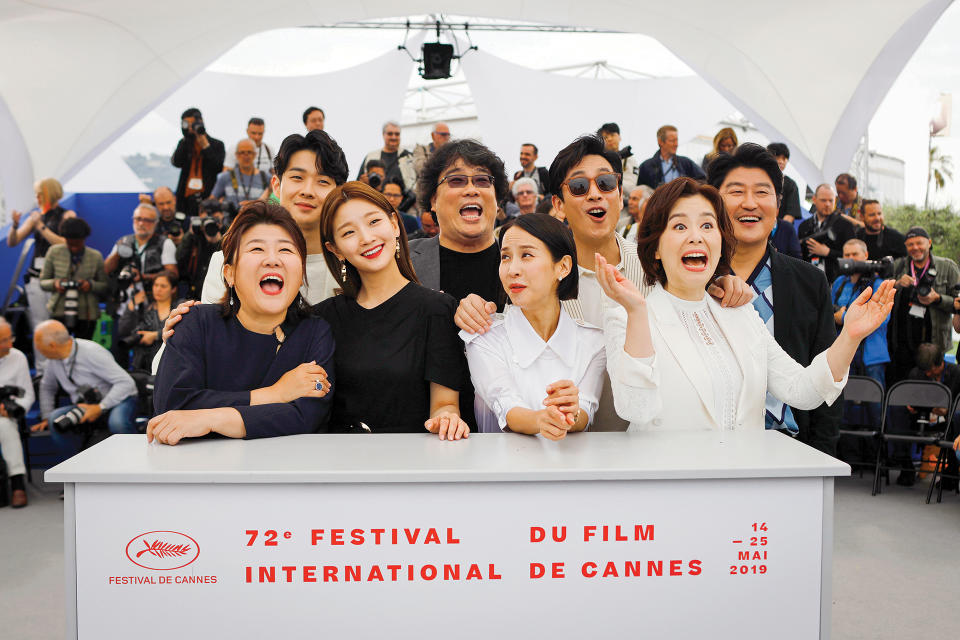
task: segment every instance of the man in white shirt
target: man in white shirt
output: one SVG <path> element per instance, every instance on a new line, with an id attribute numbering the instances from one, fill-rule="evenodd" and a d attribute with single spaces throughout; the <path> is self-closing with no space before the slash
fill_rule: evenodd
<path id="1" fill-rule="evenodd" d="M 129 374 L 120 367 L 108 351 L 95 342 L 71 337 L 63 324 L 55 320 L 49 320 L 38 326 L 34 334 L 34 345 L 49 361 L 40 385 L 40 408 L 42 421 L 32 426 L 31 431 L 42 431 L 52 424 L 51 435 L 58 448 L 66 455 L 76 454 L 83 445 L 85 437 L 82 429 L 77 429 L 78 425 L 93 423 L 105 417 L 111 433 L 137 434 L 135 422 L 138 401 L 136 384 Z M 56 426 L 57 419 L 76 408 L 81 412 L 78 423 L 72 428 L 62 429 Z M 73 405 L 54 409 L 54 403 L 58 385 L 68 394 Z M 101 398 L 95 402 L 88 397 L 90 390 Z"/>
<path id="2" fill-rule="evenodd" d="M 12 399 L 24 412 L 28 411 L 34 402 L 35 396 L 26 357 L 23 353 L 13 347 L 13 335 L 11 326 L 4 318 L 0 317 L 0 385 L 19 387 L 24 395 Z M 21 508 L 27 506 L 27 496 L 25 490 L 25 469 L 22 447 L 17 423 L 8 414 L 3 404 L 0 404 L 0 446 L 10 479 L 12 492 L 10 505 L 14 508 Z"/>

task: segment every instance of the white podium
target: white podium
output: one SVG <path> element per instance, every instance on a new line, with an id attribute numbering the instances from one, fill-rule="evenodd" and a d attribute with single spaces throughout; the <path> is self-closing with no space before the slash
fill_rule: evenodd
<path id="1" fill-rule="evenodd" d="M 116 435 L 46 472 L 46 481 L 65 483 L 67 638 L 304 638 L 308 637 L 475 638 L 756 638 L 801 639 L 830 637 L 833 476 L 849 475 L 849 466 L 775 432 L 733 433 L 691 432 L 642 434 L 583 433 L 557 443 L 520 435 L 474 434 L 466 441 L 448 442 L 429 435 L 308 435 L 250 441 L 191 441 L 172 447 L 147 444 L 144 436 Z"/>

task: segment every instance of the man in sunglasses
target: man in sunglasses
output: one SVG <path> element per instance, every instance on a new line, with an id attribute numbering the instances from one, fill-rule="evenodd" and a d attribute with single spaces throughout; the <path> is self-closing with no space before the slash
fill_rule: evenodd
<path id="1" fill-rule="evenodd" d="M 564 308 L 575 320 L 584 321 L 595 326 L 602 326 L 603 295 L 595 274 L 595 254 L 599 253 L 637 286 L 643 289 L 643 274 L 635 243 L 623 239 L 615 230 L 623 203 L 620 176 L 621 164 L 619 154 L 608 150 L 600 136 L 581 136 L 557 154 L 549 170 L 550 188 L 554 207 L 564 214 L 574 237 L 579 271 L 578 298 L 561 302 Z M 459 327 L 471 333 L 485 330 L 490 326 L 495 304 L 486 301 L 495 299 L 471 295 L 462 299 L 455 318 Z M 726 306 L 739 306 L 749 302 L 753 295 L 741 278 L 723 276 L 708 290 Z M 626 430 L 627 423 L 615 414 L 608 379 L 605 383 L 593 430 Z"/>

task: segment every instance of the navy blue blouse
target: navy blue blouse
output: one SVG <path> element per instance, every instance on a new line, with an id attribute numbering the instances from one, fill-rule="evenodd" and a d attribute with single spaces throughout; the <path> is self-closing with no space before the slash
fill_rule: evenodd
<path id="1" fill-rule="evenodd" d="M 301 398 L 291 402 L 250 406 L 250 390 L 273 385 L 283 374 L 305 362 L 314 361 L 325 369 L 333 389 L 336 390 L 334 364 L 334 339 L 328 323 L 320 317 L 302 318 L 297 324 L 289 318 L 284 325 L 285 339 L 281 345 L 274 335 L 258 334 L 245 329 L 235 317 L 225 319 L 220 316 L 218 305 L 196 305 L 184 316 L 167 344 L 157 372 L 154 395 L 154 406 L 157 414 L 171 410 L 230 407 L 237 408 L 243 419 L 248 439 L 325 431 L 331 403 L 331 393 L 323 398 Z"/>

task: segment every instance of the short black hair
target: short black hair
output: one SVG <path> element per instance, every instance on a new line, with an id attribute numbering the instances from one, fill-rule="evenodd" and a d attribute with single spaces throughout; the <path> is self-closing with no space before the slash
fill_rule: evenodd
<path id="1" fill-rule="evenodd" d="M 530 146 L 533 148 L 535 156 L 539 154 L 537 145 L 527 142 L 529 143 L 524 143 L 520 146 L 522 147 L 526 146 Z"/>
<path id="2" fill-rule="evenodd" d="M 857 182 L 856 178 L 852 175 L 848 173 L 842 173 L 837 176 L 835 180 L 835 184 L 839 182 L 845 184 L 848 188 L 853 189 L 857 189 Z"/>
<path id="3" fill-rule="evenodd" d="M 349 172 L 347 162 L 344 154 L 338 143 L 323 130 L 312 130 L 305 135 L 293 134 L 286 137 L 281 144 L 274 161 L 274 168 L 276 175 L 282 179 L 283 174 L 286 170 L 293 154 L 302 150 L 313 151 L 316 155 L 316 164 L 318 172 L 334 179 L 336 185 L 341 185 L 347 181 Z"/>
<path id="4" fill-rule="evenodd" d="M 507 230 L 515 226 L 535 237 L 546 245 L 555 263 L 560 261 L 564 256 L 571 256 L 571 271 L 558 283 L 557 294 L 560 301 L 575 299 L 578 295 L 578 273 L 576 247 L 573 235 L 570 229 L 560 221 L 547 214 L 539 213 L 523 214 L 511 219 L 503 226 L 500 234 L 499 243 L 501 247 Z"/>
<path id="5" fill-rule="evenodd" d="M 320 111 L 325 120 L 325 115 L 324 110 L 320 108 L 315 106 L 309 106 L 303 113 L 302 119 L 304 125 L 306 125 L 308 117 L 312 112 L 316 111 Z"/>
<path id="6" fill-rule="evenodd" d="M 864 211 L 867 206 L 872 204 L 881 205 L 879 201 L 875 199 L 861 199 L 861 211 Z"/>
<path id="7" fill-rule="evenodd" d="M 709 163 L 707 180 L 710 185 L 719 190 L 729 172 L 738 168 L 756 168 L 764 171 L 769 176 L 774 188 L 779 203 L 781 197 L 783 185 L 783 174 L 773 154 L 759 144 L 746 142 L 738 146 L 732 155 L 720 154 Z"/>
<path id="8" fill-rule="evenodd" d="M 389 184 L 393 184 L 399 187 L 402 193 L 406 192 L 405 186 L 402 179 L 398 176 L 393 176 L 385 181 L 382 186 L 384 187 Z"/>
<path id="9" fill-rule="evenodd" d="M 81 218 L 77 217 L 70 217 L 62 220 L 59 227 L 59 234 L 66 239 L 84 239 L 90 236 L 91 232 L 91 228 L 87 222 Z"/>
<path id="10" fill-rule="evenodd" d="M 550 166 L 549 173 L 550 192 L 563 201 L 562 184 L 566 178 L 568 173 L 588 155 L 599 155 L 608 161 L 615 172 L 622 173 L 622 161 L 618 153 L 607 150 L 603 139 L 598 135 L 584 135 L 579 137 L 560 151 L 556 156 Z"/>
<path id="11" fill-rule="evenodd" d="M 617 123 L 611 122 L 603 124 L 598 130 L 597 134 L 602 136 L 603 133 L 620 134 L 620 129 Z"/>
<path id="12" fill-rule="evenodd" d="M 774 142 L 767 145 L 767 150 L 776 157 L 784 157 L 789 160 L 790 156 L 790 152 L 788 146 L 784 143 L 778 142 Z"/>
<path id="13" fill-rule="evenodd" d="M 919 370 L 923 372 L 927 372 L 943 363 L 944 359 L 944 351 L 939 345 L 927 342 L 920 344 L 917 348 L 915 359 L 916 365 Z"/>
<path id="14" fill-rule="evenodd" d="M 257 117 L 251 117 L 248 122 L 248 127 L 249 125 L 260 126 L 264 126 L 265 124 L 263 118 Z"/>
<path id="15" fill-rule="evenodd" d="M 367 161 L 367 162 L 364 168 L 365 171 L 368 171 L 373 168 L 378 168 L 387 169 L 382 161 L 375 159 L 371 159 Z"/>
<path id="16" fill-rule="evenodd" d="M 202 115 L 199 109 L 195 107 L 190 107 L 184 111 L 181 115 L 181 119 L 184 119 L 188 117 L 193 117 L 197 118 L 202 119 Z"/>
<path id="17" fill-rule="evenodd" d="M 507 196 L 509 188 L 504 166 L 502 159 L 486 146 L 473 139 L 457 139 L 445 144 L 430 155 L 420 172 L 417 183 L 417 193 L 420 206 L 424 209 L 432 209 L 431 201 L 438 188 L 441 174 L 459 158 L 470 165 L 487 169 L 493 177 L 497 202 L 502 202 Z"/>

